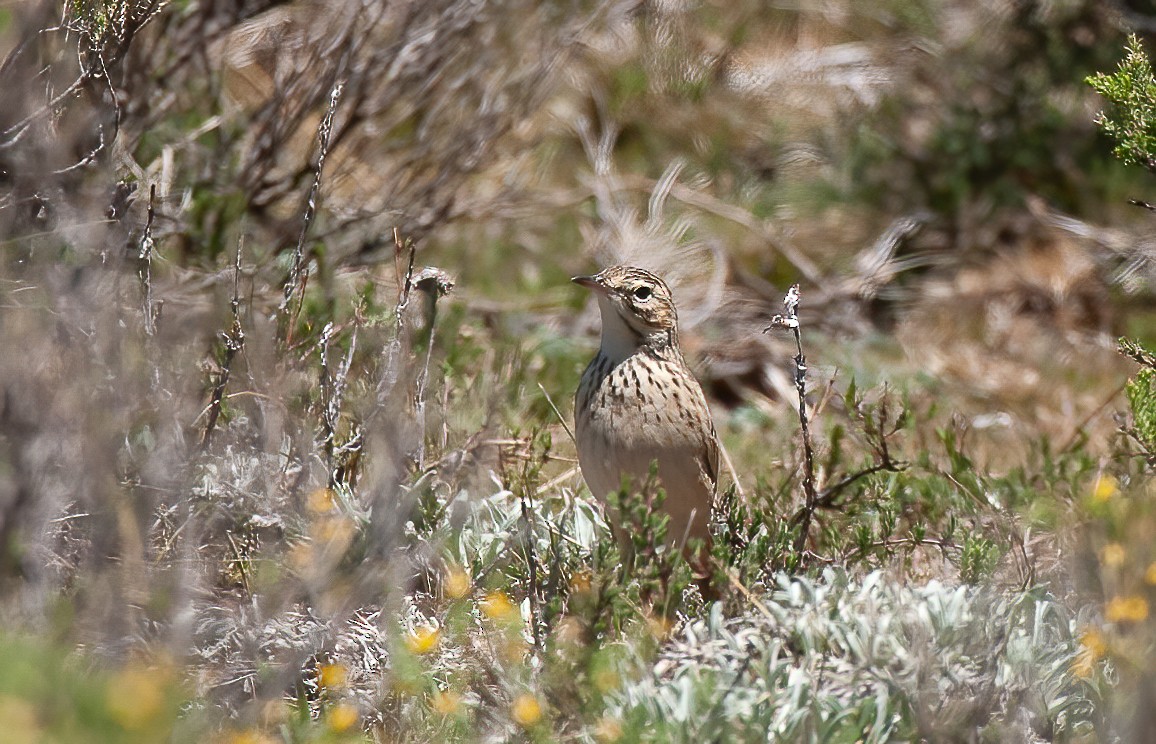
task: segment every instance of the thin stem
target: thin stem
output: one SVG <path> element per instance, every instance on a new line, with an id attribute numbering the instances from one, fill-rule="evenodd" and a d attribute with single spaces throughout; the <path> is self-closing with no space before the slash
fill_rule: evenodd
<path id="1" fill-rule="evenodd" d="M 788 291 L 784 299 L 785 314 L 773 316 L 771 326 L 764 329 L 764 333 L 774 328 L 791 328 L 796 342 L 797 353 L 794 358 L 795 368 L 795 384 L 798 396 L 798 414 L 804 453 L 803 485 L 805 501 L 804 507 L 796 518 L 799 530 L 794 542 L 794 550 L 799 554 L 804 549 L 813 515 L 819 503 L 814 474 L 814 451 L 809 426 L 806 402 L 806 361 L 801 342 L 801 327 L 796 313 L 801 300 L 799 285 L 795 284 Z"/>
<path id="2" fill-rule="evenodd" d="M 298 295 L 297 308 L 293 315 L 300 311 L 303 296 L 308 277 L 308 272 L 305 266 L 304 246 L 308 232 L 315 218 L 319 193 L 321 188 L 324 164 L 329 150 L 333 121 L 339 100 L 344 89 L 344 81 L 339 81 L 334 86 L 330 94 L 329 106 L 318 128 L 318 156 L 312 184 L 307 197 L 300 231 L 294 253 L 294 260 L 284 290 L 284 298 L 279 309 L 282 314 L 288 314 L 294 295 Z M 292 331 L 292 322 L 287 322 L 284 333 L 288 347 Z"/>
<path id="3" fill-rule="evenodd" d="M 151 184 L 147 211 L 146 222 L 140 244 L 139 256 L 140 264 L 140 274 L 143 292 L 142 303 L 142 312 L 144 324 L 144 330 L 147 336 L 153 336 L 156 332 L 156 318 L 151 279 L 151 265 L 155 243 L 152 235 L 152 231 L 155 215 L 155 199 L 156 189 L 155 184 Z"/>

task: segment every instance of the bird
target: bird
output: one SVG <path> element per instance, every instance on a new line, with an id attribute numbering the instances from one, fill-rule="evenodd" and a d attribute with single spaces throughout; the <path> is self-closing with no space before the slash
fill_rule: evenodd
<path id="1" fill-rule="evenodd" d="M 592 291 L 597 299 L 602 322 L 600 348 L 583 373 L 575 397 L 575 434 L 580 470 L 592 494 L 603 502 L 627 480 L 637 489 L 645 484 L 655 462 L 658 482 L 667 495 L 661 509 L 669 515 L 668 542 L 685 548 L 685 539 L 698 538 L 710 543 L 709 518 L 718 483 L 719 445 L 709 406 L 702 388 L 685 361 L 679 345 L 677 313 L 670 288 L 661 278 L 644 269 L 620 265 L 609 267 L 594 275 L 573 277 L 571 281 Z M 611 524 L 621 541 L 627 525 Z"/>

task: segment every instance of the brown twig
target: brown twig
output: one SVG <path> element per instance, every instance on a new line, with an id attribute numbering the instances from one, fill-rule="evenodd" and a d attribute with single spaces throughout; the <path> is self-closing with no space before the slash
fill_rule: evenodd
<path id="1" fill-rule="evenodd" d="M 1152 369 L 1156 369 L 1156 356 L 1150 352 L 1138 343 L 1125 337 L 1118 339 L 1117 352 L 1130 358 L 1142 365 Z"/>
<path id="2" fill-rule="evenodd" d="M 794 548 L 797 553 L 804 549 L 813 515 L 819 503 L 819 499 L 815 484 L 814 467 L 814 451 L 810 433 L 806 402 L 806 362 L 801 343 L 801 329 L 797 314 L 800 298 L 799 284 L 794 284 L 788 291 L 784 299 L 784 315 L 777 315 L 772 318 L 771 325 L 764 329 L 764 333 L 774 328 L 790 328 L 796 342 L 797 353 L 794 358 L 795 370 L 795 384 L 798 396 L 798 411 L 804 455 L 803 485 L 805 502 L 801 515 L 798 519 L 799 531 L 795 539 Z"/>
<path id="3" fill-rule="evenodd" d="M 847 476 L 836 483 L 819 492 L 816 502 L 816 508 L 820 509 L 834 507 L 837 496 L 848 487 L 862 478 L 880 472 L 895 472 L 906 467 L 905 463 L 897 463 L 888 459 L 883 462 L 874 465 Z M 792 524 L 797 524 L 802 518 L 802 509 L 792 519 Z"/>
<path id="4" fill-rule="evenodd" d="M 540 633 L 540 621 L 538 563 L 534 544 L 533 511 L 529 489 L 523 488 L 520 494 L 521 519 L 523 523 L 522 528 L 524 537 L 523 548 L 529 571 L 529 579 L 528 596 L 530 607 L 532 637 L 536 651 L 541 652 L 543 648 Z"/>
<path id="5" fill-rule="evenodd" d="M 321 188 L 324 164 L 328 153 L 336 108 L 344 88 L 344 82 L 340 81 L 335 84 L 330 93 L 328 109 L 318 128 L 318 155 L 313 180 L 307 198 L 300 231 L 294 253 L 294 258 L 290 273 L 284 287 L 284 298 L 278 311 L 283 315 L 287 314 L 294 296 L 297 295 L 297 305 L 292 314 L 293 319 L 285 325 L 284 334 L 287 346 L 291 336 L 293 323 L 301 309 L 304 292 L 307 282 L 308 272 L 304 264 L 304 247 L 308 232 L 316 215 L 318 196 Z"/>
<path id="6" fill-rule="evenodd" d="M 321 420 L 322 424 L 322 446 L 325 453 L 328 472 L 328 486 L 333 489 L 341 479 L 336 458 L 339 450 L 345 452 L 351 443 L 359 445 L 360 439 L 355 432 L 351 440 L 340 448 L 336 445 L 340 412 L 349 372 L 357 343 L 357 325 L 353 328 L 349 349 L 335 371 L 330 372 L 329 353 L 330 343 L 336 332 L 333 323 L 328 323 L 324 328 L 319 341 L 320 357 L 320 387 L 322 398 Z"/>
<path id="7" fill-rule="evenodd" d="M 403 329 L 403 313 L 408 305 L 413 284 L 412 285 L 416 248 L 415 244 L 410 239 L 402 240 L 399 229 L 395 227 L 393 231 L 395 246 L 394 262 L 395 266 L 395 273 L 398 279 L 398 301 L 395 307 L 395 319 L 399 336 Z M 398 260 L 408 249 L 408 263 L 403 275 Z"/>
<path id="8" fill-rule="evenodd" d="M 896 537 L 874 541 L 865 547 L 856 547 L 843 556 L 842 562 L 845 566 L 851 559 L 862 555 L 869 550 L 884 548 L 889 549 L 906 545 L 912 548 L 927 545 L 938 548 L 945 553 L 949 550 L 962 550 L 962 546 L 950 541 L 937 538 L 925 537 Z"/>
<path id="9" fill-rule="evenodd" d="M 224 346 L 224 353 L 219 374 L 213 389 L 207 409 L 207 420 L 199 445 L 202 452 L 206 451 L 218 420 L 231 371 L 232 363 L 236 355 L 244 346 L 244 335 L 239 316 L 239 276 L 243 243 L 239 240 L 235 260 L 234 293 L 231 301 L 232 323 L 229 331 L 221 335 Z"/>
<path id="10" fill-rule="evenodd" d="M 151 282 L 151 265 L 155 244 L 152 234 L 155 213 L 154 209 L 156 189 L 155 184 L 151 184 L 150 188 L 145 227 L 140 243 L 140 248 L 138 256 L 140 262 L 139 271 L 143 291 L 142 304 L 142 312 L 145 334 L 152 337 L 156 332 L 156 325 L 157 313 L 153 298 L 153 290 Z"/>
<path id="11" fill-rule="evenodd" d="M 424 304 L 422 308 L 426 348 L 425 357 L 414 382 L 413 400 L 415 417 L 418 428 L 417 450 L 414 454 L 415 463 L 420 470 L 424 467 L 426 428 L 426 396 L 430 367 L 435 339 L 438 300 L 452 291 L 454 280 L 439 268 L 428 266 L 413 274 L 413 251 L 411 250 L 409 277 L 411 288 L 418 290 Z"/>

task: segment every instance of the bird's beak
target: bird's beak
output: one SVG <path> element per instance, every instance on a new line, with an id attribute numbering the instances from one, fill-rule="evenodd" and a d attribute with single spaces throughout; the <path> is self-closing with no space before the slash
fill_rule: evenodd
<path id="1" fill-rule="evenodd" d="M 605 293 L 606 289 L 598 280 L 595 276 L 576 276 L 571 279 L 572 282 L 589 289 L 600 292 Z"/>

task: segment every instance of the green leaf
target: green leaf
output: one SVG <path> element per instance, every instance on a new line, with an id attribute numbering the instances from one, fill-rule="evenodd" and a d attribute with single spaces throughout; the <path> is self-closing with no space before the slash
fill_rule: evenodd
<path id="1" fill-rule="evenodd" d="M 1150 61 L 1135 35 L 1130 35 L 1127 45 L 1126 56 L 1115 73 L 1109 74 L 1100 73 L 1086 78 L 1086 82 L 1109 101 L 1110 106 L 1096 116 L 1096 121 L 1105 133 L 1115 140 L 1114 154 L 1126 163 L 1138 163 L 1152 168 L 1156 163 L 1156 83 Z"/>
<path id="2" fill-rule="evenodd" d="M 1126 386 L 1126 393 L 1132 410 L 1135 427 L 1142 441 L 1150 447 L 1156 446 L 1156 371 L 1149 368 L 1143 368 L 1137 374 Z"/>

